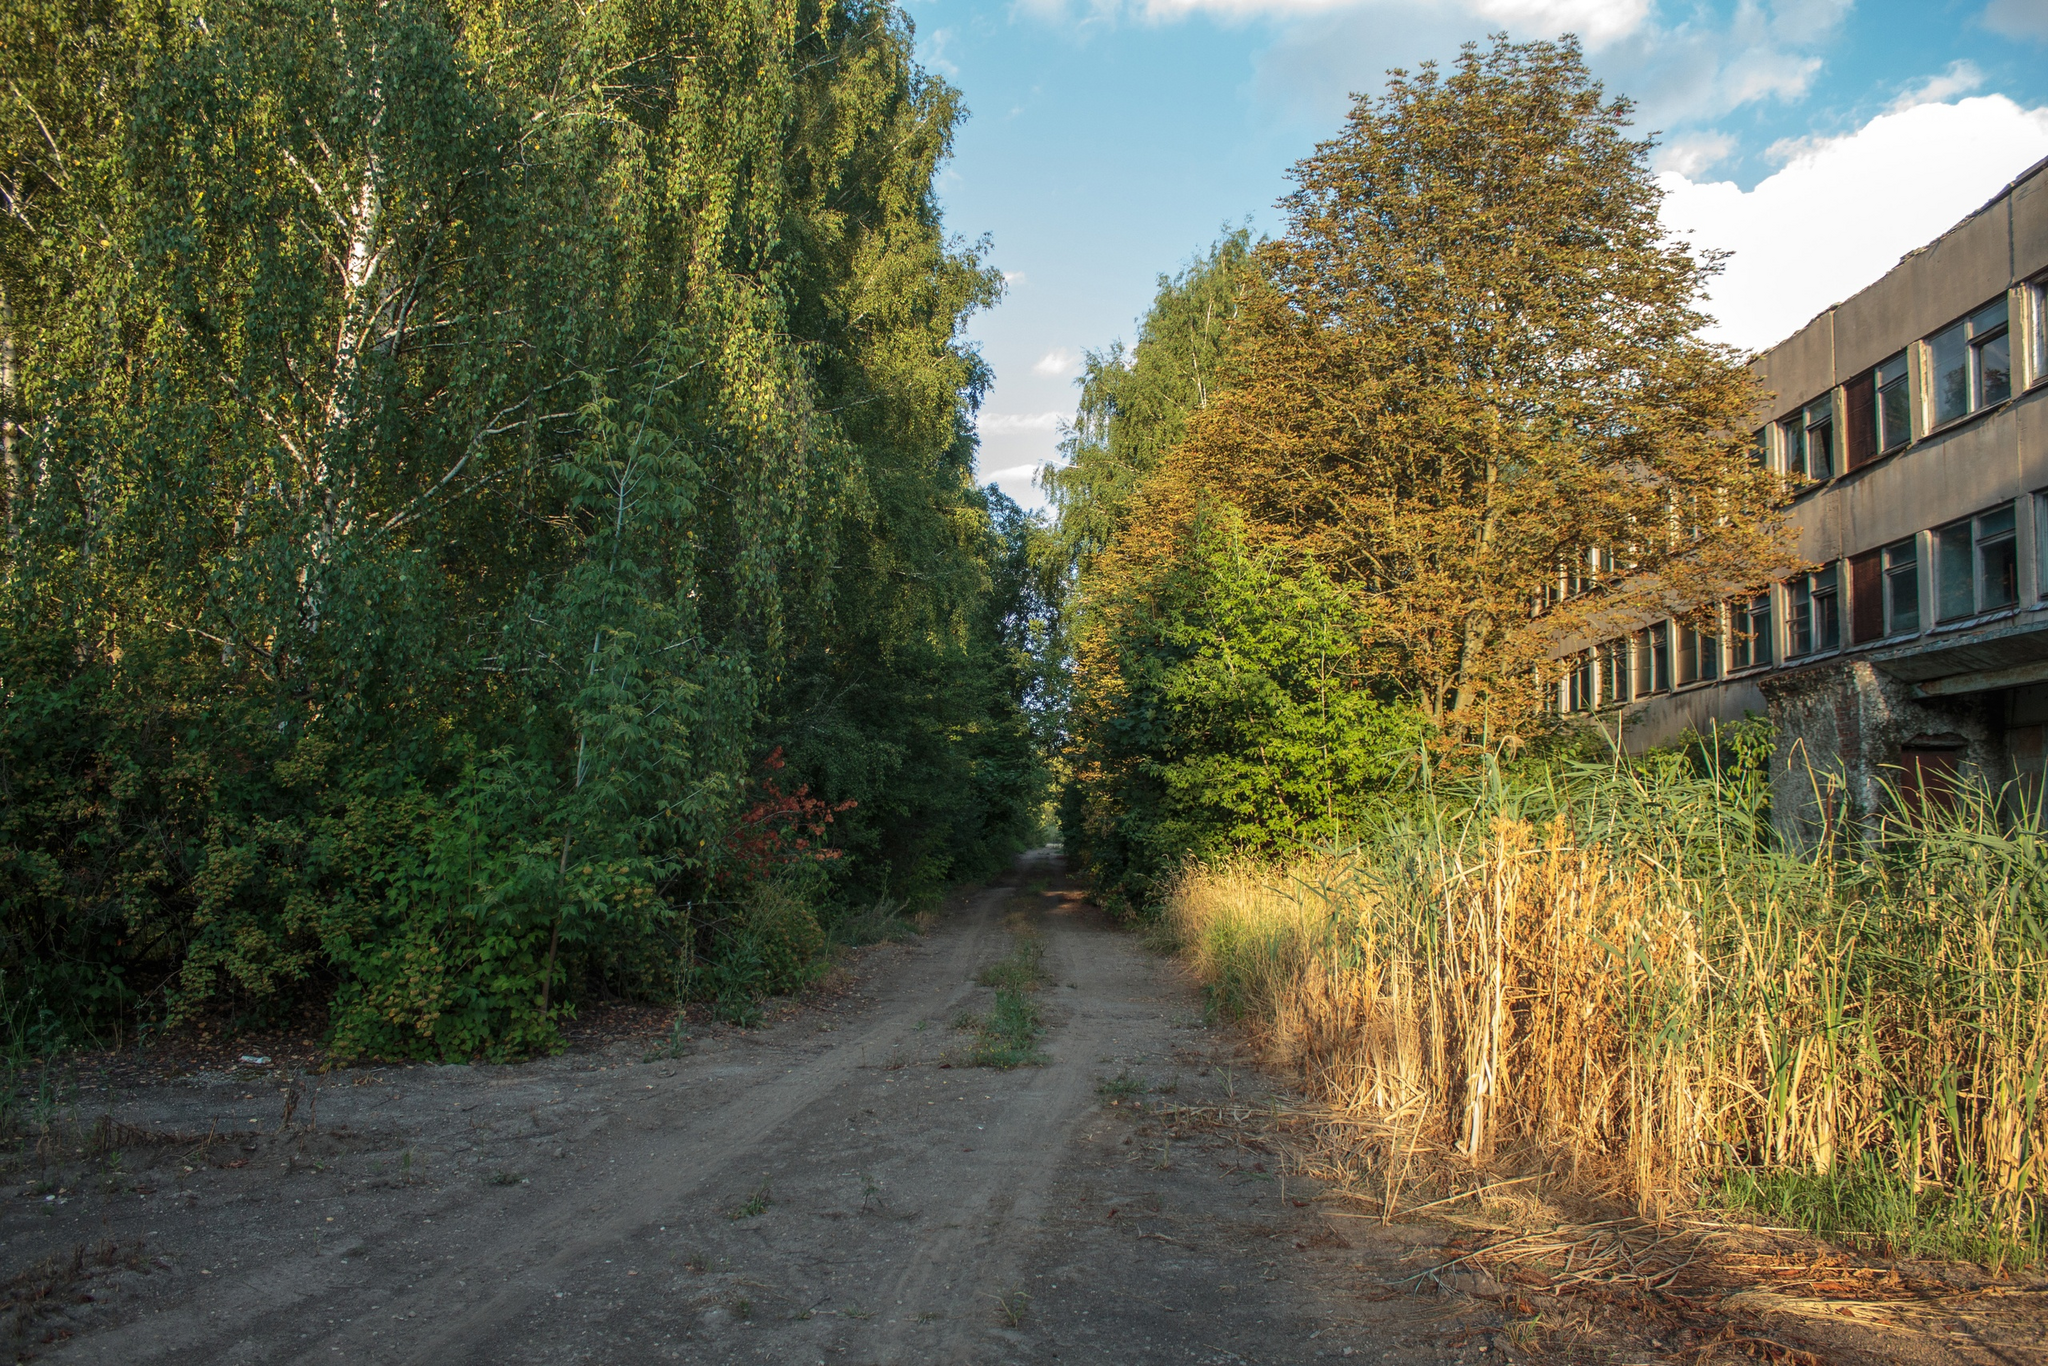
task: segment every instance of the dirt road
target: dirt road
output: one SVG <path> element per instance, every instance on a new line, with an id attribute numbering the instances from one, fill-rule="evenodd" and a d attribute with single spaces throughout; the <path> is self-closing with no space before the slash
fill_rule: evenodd
<path id="1" fill-rule="evenodd" d="M 1483 1360 L 1494 1321 L 1480 1304 L 1372 1298 L 1418 1230 L 1335 1220 L 1287 1190 L 1260 1153 L 1219 1132 L 1173 1140 L 1150 1104 L 1207 1105 L 1259 1085 L 1226 1031 L 1205 1028 L 1198 999 L 1167 965 L 1109 926 L 1045 864 L 1023 864 L 1010 882 L 979 891 L 921 942 L 870 953 L 852 994 L 757 1031 L 717 1030 L 679 1058 L 643 1062 L 645 1044 L 509 1067 L 419 1067 L 330 1074 L 283 1125 L 278 1081 L 258 1070 L 147 1088 L 111 1100 L 118 1142 L 105 1154 L 55 1155 L 42 1180 L 0 1204 L 0 1242 L 10 1274 L 81 1247 L 114 1247 L 104 1260 L 46 1267 L 56 1309 L 23 1318 L 23 1347 L 41 1361 L 125 1363 L 868 1362 L 1292 1362 L 1318 1359 Z M 955 1017 L 988 1004 L 976 971 L 1008 954 L 1017 922 L 1044 936 L 1045 1065 L 1004 1072 L 966 1067 Z"/>

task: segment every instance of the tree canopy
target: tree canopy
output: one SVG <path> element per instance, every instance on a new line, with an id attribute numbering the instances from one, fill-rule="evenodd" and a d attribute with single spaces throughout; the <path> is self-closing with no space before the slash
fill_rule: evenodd
<path id="1" fill-rule="evenodd" d="M 0 615 L 2 968 L 77 1028 L 327 1000 L 341 1050 L 461 1055 L 549 1046 L 567 993 L 685 988 L 722 954 L 746 953 L 751 887 L 796 882 L 817 905 L 924 895 L 1006 853 L 1035 823 L 1040 776 L 1023 645 L 1035 613 L 1024 518 L 972 479 L 972 417 L 988 378 L 960 325 L 1000 290 L 979 249 L 946 236 L 932 188 L 962 113 L 957 93 L 913 64 L 909 22 L 884 2 L 497 4 L 459 0 L 26 0 L 0 18 L 0 341 L 9 360 Z"/>

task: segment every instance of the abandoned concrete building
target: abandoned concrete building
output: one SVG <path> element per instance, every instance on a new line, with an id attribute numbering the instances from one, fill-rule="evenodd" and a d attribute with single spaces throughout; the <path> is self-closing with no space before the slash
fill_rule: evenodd
<path id="1" fill-rule="evenodd" d="M 1555 705 L 1596 723 L 1632 752 L 1669 742 L 1685 731 L 1763 713 L 1778 727 L 1771 774 L 1776 820 L 1789 831 L 1821 819 L 1823 806 L 1871 812 L 1884 804 L 1886 782 L 1906 792 L 1962 777 L 2039 787 L 2048 719 L 2048 235 L 2048 160 L 2033 166 L 1976 213 L 1754 360 L 1769 397 L 1757 431 L 1759 457 L 1803 480 L 1788 511 L 1800 557 L 1820 567 L 1757 596 L 1723 604 L 1718 629 L 1684 629 L 1678 620 L 1655 622 L 1566 658 Z"/>

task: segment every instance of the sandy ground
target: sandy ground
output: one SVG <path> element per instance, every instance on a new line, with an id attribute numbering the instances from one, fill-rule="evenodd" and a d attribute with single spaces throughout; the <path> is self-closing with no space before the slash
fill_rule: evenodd
<path id="1" fill-rule="evenodd" d="M 1204 1027 L 1197 993 L 1070 890 L 1042 890 L 1054 866 L 1026 862 L 1008 882 L 976 892 L 923 940 L 864 956 L 851 993 L 756 1031 L 716 1030 L 681 1057 L 646 1061 L 644 1042 L 516 1066 L 383 1068 L 309 1078 L 286 1123 L 283 1080 L 262 1068 L 198 1076 L 73 1103 L 124 1127 L 45 1160 L 0 1208 L 0 1256 L 13 1283 L 20 1351 L 52 1363 L 840 1362 L 1292 1362 L 1345 1357 L 1409 1362 L 1500 1360 L 1499 1308 L 1480 1299 L 1386 1296 L 1381 1286 L 1442 1230 L 1337 1218 L 1294 1192 L 1243 1134 L 1168 1124 L 1147 1108 L 1257 1099 L 1262 1082 L 1227 1030 Z M 1017 912 L 1045 937 L 1045 1065 L 1004 1072 L 966 1067 L 955 1018 L 990 1002 L 975 973 L 1009 953 Z M 1145 1087 L 1144 1098 L 1101 1090 L 1116 1077 Z"/>

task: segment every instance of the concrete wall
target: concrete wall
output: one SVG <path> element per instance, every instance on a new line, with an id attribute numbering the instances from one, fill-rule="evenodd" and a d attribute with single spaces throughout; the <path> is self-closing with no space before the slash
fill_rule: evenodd
<path id="1" fill-rule="evenodd" d="M 1829 819 L 1860 818 L 1883 808 L 1885 781 L 1897 783 L 1900 747 L 1923 742 L 1958 746 L 1961 775 L 1986 780 L 1995 790 L 2014 776 L 2004 743 L 2005 720 L 2003 695 L 1989 694 L 1934 701 L 1915 700 L 1907 684 L 1891 678 L 1861 660 L 1852 660 L 1766 677 L 1760 685 L 1779 733 L 1771 764 L 1773 821 L 1784 835 L 1801 841 L 1819 837 Z"/>
<path id="2" fill-rule="evenodd" d="M 1725 726 L 1752 714 L 1762 716 L 1768 713 L 1767 699 L 1750 677 L 1693 687 L 1593 715 L 1593 720 L 1604 735 L 1630 753 L 1639 753 L 1675 742 L 1688 731 L 1706 734 L 1718 723 Z"/>

